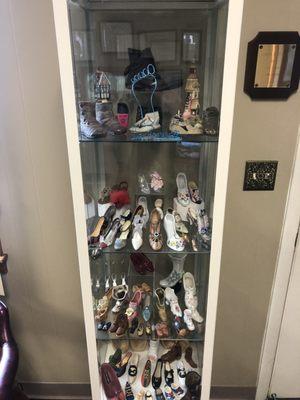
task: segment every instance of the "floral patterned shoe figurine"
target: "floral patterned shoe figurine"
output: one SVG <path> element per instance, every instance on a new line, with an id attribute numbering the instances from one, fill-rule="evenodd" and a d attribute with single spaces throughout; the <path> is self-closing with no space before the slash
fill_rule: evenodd
<path id="1" fill-rule="evenodd" d="M 155 171 L 150 174 L 151 180 L 151 181 L 150 185 L 152 189 L 156 192 L 158 192 L 162 190 L 164 186 L 164 183 L 162 178 L 158 172 L 156 171 Z"/>
<path id="2" fill-rule="evenodd" d="M 175 224 L 175 219 L 173 214 L 167 213 L 164 218 L 164 227 L 167 234 L 167 244 L 172 250 L 177 251 L 183 251 L 185 247 L 184 242 L 179 236 L 176 231 Z"/>
<path id="3" fill-rule="evenodd" d="M 178 303 L 178 298 L 175 294 L 174 290 L 168 287 L 165 290 L 165 300 L 167 305 L 170 305 L 171 312 L 176 316 L 178 317 L 182 317 L 182 311 Z"/>
<path id="4" fill-rule="evenodd" d="M 201 203 L 201 199 L 199 190 L 197 185 L 194 181 L 190 181 L 188 184 L 188 188 L 191 201 L 194 203 L 199 204 Z"/>

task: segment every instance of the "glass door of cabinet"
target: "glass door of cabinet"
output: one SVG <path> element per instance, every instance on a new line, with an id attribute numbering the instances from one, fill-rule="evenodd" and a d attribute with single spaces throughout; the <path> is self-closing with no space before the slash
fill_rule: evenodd
<path id="1" fill-rule="evenodd" d="M 121 398 L 123 393 L 129 399 L 173 398 L 177 397 L 200 398 L 210 260 L 211 235 L 213 227 L 213 211 L 221 93 L 227 11 L 227 1 L 128 1 L 68 0 L 78 118 L 78 135 L 82 165 L 87 237 L 90 262 L 91 288 L 94 303 L 95 337 L 97 344 L 101 398 Z"/>

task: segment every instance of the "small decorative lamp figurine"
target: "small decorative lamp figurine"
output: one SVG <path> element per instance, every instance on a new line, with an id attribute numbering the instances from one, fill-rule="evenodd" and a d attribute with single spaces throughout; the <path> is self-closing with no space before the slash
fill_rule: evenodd
<path id="1" fill-rule="evenodd" d="M 7 266 L 8 254 L 4 253 L 3 252 L 1 241 L 0 239 L 0 273 L 2 274 L 6 274 L 7 272 Z"/>
<path id="2" fill-rule="evenodd" d="M 200 104 L 199 100 L 200 94 L 200 86 L 196 71 L 196 67 L 194 64 L 190 66 L 185 88 L 186 96 L 185 106 L 183 115 L 183 119 L 186 120 L 192 117 L 198 116 L 200 111 Z"/>
<path id="3" fill-rule="evenodd" d="M 95 74 L 95 100 L 98 101 L 109 100 L 111 96 L 111 83 L 104 71 L 101 71 L 99 67 L 98 67 Z"/>

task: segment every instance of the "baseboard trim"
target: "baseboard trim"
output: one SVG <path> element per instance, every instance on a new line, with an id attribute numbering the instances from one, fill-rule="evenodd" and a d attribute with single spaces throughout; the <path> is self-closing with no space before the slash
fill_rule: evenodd
<path id="1" fill-rule="evenodd" d="M 38 382 L 20 382 L 23 389 L 27 396 L 31 399 L 41 399 L 45 400 L 49 399 L 54 400 L 91 400 L 91 389 L 89 383 L 74 383 Z"/>
<path id="2" fill-rule="evenodd" d="M 213 386 L 211 389 L 211 393 L 210 398 L 213 399 L 234 399 L 251 400 L 255 399 L 256 389 L 256 387 L 247 387 L 225 386 Z"/>
<path id="3" fill-rule="evenodd" d="M 20 382 L 25 392 L 30 399 L 50 400 L 92 400 L 91 391 L 89 383 L 57 383 L 53 382 L 49 383 L 37 382 Z M 240 387 L 218 386 L 212 386 L 210 399 L 236 399 L 251 400 L 255 399 L 256 387 Z"/>

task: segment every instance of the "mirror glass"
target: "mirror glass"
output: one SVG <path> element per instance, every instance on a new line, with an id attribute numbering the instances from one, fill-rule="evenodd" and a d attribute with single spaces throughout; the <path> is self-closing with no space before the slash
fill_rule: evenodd
<path id="1" fill-rule="evenodd" d="M 258 51 L 254 86 L 258 88 L 289 88 L 291 83 L 292 71 L 295 56 L 296 44 L 258 44 Z"/>

